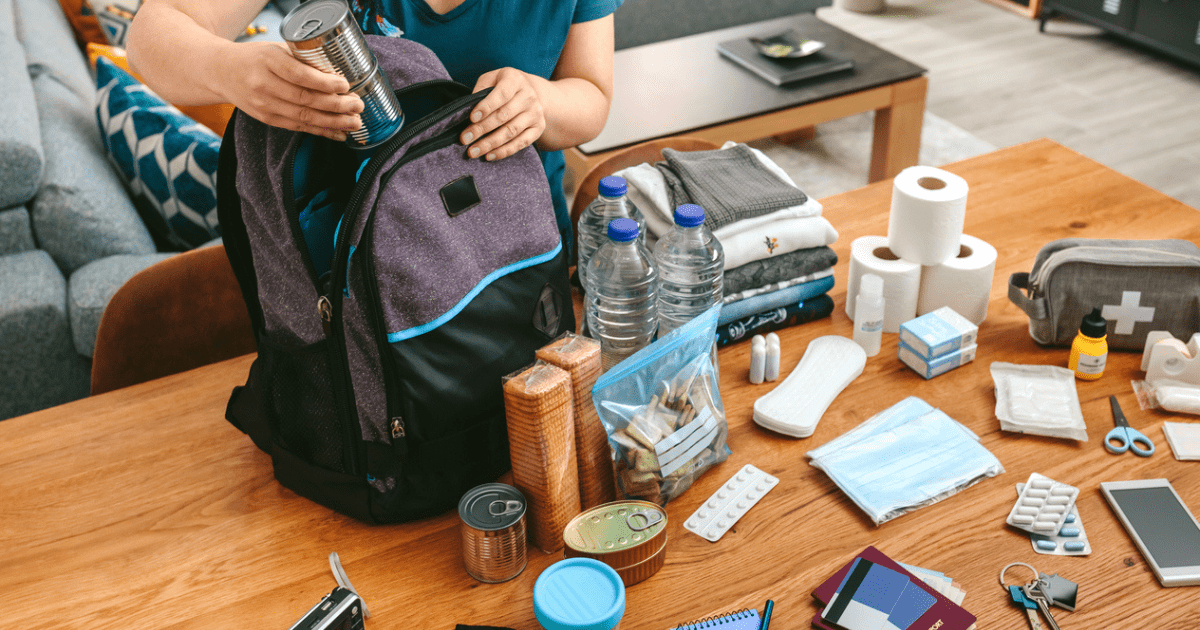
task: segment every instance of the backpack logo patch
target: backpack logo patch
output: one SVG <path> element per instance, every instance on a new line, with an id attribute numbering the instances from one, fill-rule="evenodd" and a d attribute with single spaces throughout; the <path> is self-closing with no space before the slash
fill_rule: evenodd
<path id="1" fill-rule="evenodd" d="M 439 193 L 448 214 L 453 217 L 466 211 L 477 205 L 482 201 L 472 176 L 467 175 L 453 181 L 441 188 Z"/>
<path id="2" fill-rule="evenodd" d="M 562 319 L 563 300 L 561 296 L 548 282 L 543 288 L 534 309 L 532 324 L 535 328 L 549 336 L 557 335 Z"/>

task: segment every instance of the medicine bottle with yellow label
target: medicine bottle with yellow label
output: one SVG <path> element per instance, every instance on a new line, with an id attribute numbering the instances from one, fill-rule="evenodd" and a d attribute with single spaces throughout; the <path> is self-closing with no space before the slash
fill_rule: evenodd
<path id="1" fill-rule="evenodd" d="M 1107 326 L 1107 320 L 1102 316 L 1100 308 L 1096 308 L 1083 318 L 1079 331 L 1072 344 L 1069 361 L 1068 368 L 1074 371 L 1077 379 L 1084 380 L 1095 380 L 1101 377 L 1105 368 L 1108 349 L 1106 338 Z"/>

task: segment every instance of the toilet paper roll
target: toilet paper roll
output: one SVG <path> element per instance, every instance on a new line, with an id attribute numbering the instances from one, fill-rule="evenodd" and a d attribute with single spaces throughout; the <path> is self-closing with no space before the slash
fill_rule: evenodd
<path id="1" fill-rule="evenodd" d="M 883 332 L 898 333 L 900 324 L 915 317 L 916 313 L 922 267 L 918 264 L 901 259 L 888 248 L 886 236 L 862 236 L 852 242 L 846 305 L 846 313 L 853 320 L 855 300 L 858 294 L 860 277 L 868 273 L 880 276 L 883 280 L 884 313 Z"/>
<path id="2" fill-rule="evenodd" d="M 995 248 L 983 240 L 964 234 L 961 238 L 958 255 L 940 265 L 923 267 L 921 275 L 917 314 L 923 315 L 947 305 L 972 323 L 979 325 L 986 317 L 997 256 Z"/>
<path id="3" fill-rule="evenodd" d="M 963 227 L 968 189 L 966 181 L 954 174 L 933 167 L 915 166 L 904 169 L 895 179 L 888 228 L 888 247 L 903 260 L 928 266 L 941 264 L 958 254 Z"/>

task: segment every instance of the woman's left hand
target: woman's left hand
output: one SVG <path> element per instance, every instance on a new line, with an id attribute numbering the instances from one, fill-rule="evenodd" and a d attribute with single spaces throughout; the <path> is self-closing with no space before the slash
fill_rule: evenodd
<path id="1" fill-rule="evenodd" d="M 472 158 L 484 157 L 488 161 L 499 160 L 514 154 L 537 141 L 546 129 L 546 120 L 541 99 L 535 87 L 535 81 L 543 80 L 511 67 L 506 67 L 481 75 L 474 89 L 475 93 L 491 86 L 493 90 L 471 112 L 471 123 L 460 137 L 462 144 L 469 146 L 468 155 Z"/>

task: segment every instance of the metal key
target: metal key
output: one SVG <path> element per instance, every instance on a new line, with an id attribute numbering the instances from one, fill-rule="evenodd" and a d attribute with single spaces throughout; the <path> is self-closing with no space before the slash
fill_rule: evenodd
<path id="1" fill-rule="evenodd" d="M 1007 586 L 1014 604 L 1023 609 L 1027 615 L 1031 630 L 1044 630 L 1038 614 L 1037 604 L 1026 597 L 1023 592 L 1021 587 L 1017 586 Z"/>
<path id="2" fill-rule="evenodd" d="M 1026 597 L 1034 602 L 1052 630 L 1061 630 L 1053 616 L 1050 610 L 1048 599 L 1040 590 L 1040 582 L 1036 581 L 1022 587 L 1021 589 Z"/>

